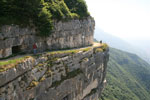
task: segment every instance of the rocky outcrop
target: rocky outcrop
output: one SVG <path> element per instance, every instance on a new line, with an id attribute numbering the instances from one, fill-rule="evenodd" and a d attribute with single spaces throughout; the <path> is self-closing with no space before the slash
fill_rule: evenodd
<path id="1" fill-rule="evenodd" d="M 82 20 L 75 19 L 77 20 L 72 20 L 65 22 L 60 21 L 54 23 L 54 29 L 49 37 L 44 37 L 38 36 L 35 28 L 22 28 L 18 26 L 14 25 L 6 25 L 1 27 L 0 32 L 0 58 L 3 58 L 9 56 L 13 53 L 17 51 L 20 52 L 26 52 L 26 53 L 34 51 L 32 49 L 33 44 L 36 43 L 38 48 L 38 52 L 41 52 L 47 50 L 53 50 L 71 48 L 81 47 L 85 46 L 92 45 L 93 41 L 93 36 L 95 23 L 93 19 L 90 17 L 87 18 Z"/>
<path id="2" fill-rule="evenodd" d="M 2 71 L 0 73 L 0 100 L 99 100 L 102 90 L 104 87 L 106 81 L 105 80 L 106 71 L 108 59 L 109 58 L 108 49 L 104 49 L 104 51 L 98 50 L 94 47 L 95 48 L 91 47 L 90 48 L 78 49 L 75 50 L 61 51 L 45 53 L 38 55 L 34 56 L 30 56 L 24 57 L 24 58 L 21 62 L 14 64 L 9 65 L 5 65 L 5 68 L 9 68 Z"/>

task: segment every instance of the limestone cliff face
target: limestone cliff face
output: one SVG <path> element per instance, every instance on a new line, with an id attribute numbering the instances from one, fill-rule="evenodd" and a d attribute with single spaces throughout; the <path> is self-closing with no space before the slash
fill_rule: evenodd
<path id="1" fill-rule="evenodd" d="M 49 37 L 42 37 L 38 36 L 35 28 L 22 28 L 18 26 L 14 25 L 6 25 L 1 27 L 0 32 L 0 58 L 8 57 L 14 53 L 23 52 L 28 53 L 33 52 L 33 44 L 36 43 L 38 48 L 37 47 L 38 52 L 42 52 L 44 53 L 33 55 L 31 54 L 19 56 L 5 60 L 0 60 L 0 100 L 98 100 L 104 87 L 106 82 L 105 78 L 108 59 L 109 59 L 108 48 L 102 46 L 98 47 L 91 46 L 93 43 L 93 36 L 95 23 L 91 17 L 81 20 L 71 20 L 67 22 L 54 22 L 54 29 Z M 47 50 L 49 51 L 54 50 L 61 50 L 59 51 L 47 52 L 43 52 Z M 75 48 L 77 49 L 63 50 L 59 49 L 68 49 L 70 48 Z M 84 48 L 78 48 L 80 47 L 86 47 Z"/>
<path id="2" fill-rule="evenodd" d="M 72 20 L 65 22 L 60 21 L 54 23 L 54 29 L 49 37 L 43 37 L 37 36 L 37 34 L 36 29 L 32 28 L 22 28 L 18 26 L 14 25 L 6 25 L 1 27 L 0 32 L 0 58 L 3 58 L 9 56 L 13 53 L 13 47 L 19 46 L 17 48 L 22 52 L 32 52 L 32 47 L 34 43 L 36 43 L 38 47 L 38 52 L 41 52 L 47 50 L 70 48 L 81 47 L 85 46 L 92 45 L 93 41 L 93 36 L 95 24 L 94 20 L 90 17 L 87 18 L 82 20 Z"/>
<path id="3" fill-rule="evenodd" d="M 40 55 L 34 56 L 30 56 L 24 57 L 24 59 L 19 62 L 15 64 L 5 66 L 5 70 L 0 72 L 0 100 L 99 100 L 98 98 L 100 97 L 102 90 L 104 87 L 106 81 L 105 80 L 106 71 L 108 59 L 109 58 L 108 49 L 105 49 L 105 51 L 100 51 L 99 49 L 98 51 L 96 47 L 92 47 L 88 48 L 80 49 L 73 50 L 44 53 Z"/>

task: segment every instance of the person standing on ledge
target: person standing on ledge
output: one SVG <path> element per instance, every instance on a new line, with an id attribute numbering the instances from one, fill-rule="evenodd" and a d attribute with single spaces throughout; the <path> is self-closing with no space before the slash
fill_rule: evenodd
<path id="1" fill-rule="evenodd" d="M 101 39 L 100 44 L 102 44 L 102 40 Z"/>
<path id="2" fill-rule="evenodd" d="M 33 53 L 36 54 L 37 52 L 37 46 L 35 42 L 33 45 Z"/>

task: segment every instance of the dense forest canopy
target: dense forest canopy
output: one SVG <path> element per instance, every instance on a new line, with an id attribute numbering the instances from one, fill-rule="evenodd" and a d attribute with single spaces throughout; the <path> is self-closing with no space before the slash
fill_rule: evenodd
<path id="1" fill-rule="evenodd" d="M 87 6 L 84 0 L 0 0 L 0 25 L 5 25 L 14 24 L 22 26 L 29 26 L 33 24 L 36 26 L 40 33 L 40 35 L 46 36 L 50 34 L 52 29 L 53 29 L 53 20 L 67 20 L 76 18 L 80 18 L 81 19 L 89 16 L 88 9 L 87 11 Z"/>

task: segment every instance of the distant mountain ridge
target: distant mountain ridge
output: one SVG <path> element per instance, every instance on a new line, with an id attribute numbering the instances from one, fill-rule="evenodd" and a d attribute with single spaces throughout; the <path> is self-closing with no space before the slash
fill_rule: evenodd
<path id="1" fill-rule="evenodd" d="M 95 32 L 95 36 L 94 36 L 98 41 L 103 40 L 101 41 L 105 42 L 111 47 L 119 49 L 125 51 L 136 54 L 149 63 L 150 63 L 150 54 L 148 54 L 146 50 L 144 50 L 142 46 L 140 47 L 138 47 L 138 44 L 135 45 L 127 42 L 122 39 L 121 39 L 118 37 L 112 35 L 101 30 L 100 28 L 96 27 Z"/>

